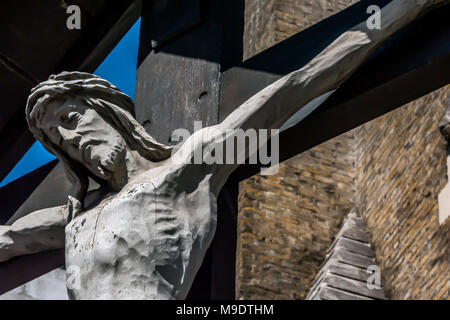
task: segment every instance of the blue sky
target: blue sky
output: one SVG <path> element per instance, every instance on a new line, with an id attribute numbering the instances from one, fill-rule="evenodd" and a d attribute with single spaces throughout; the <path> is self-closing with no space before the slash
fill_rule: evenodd
<path id="1" fill-rule="evenodd" d="M 140 18 L 121 40 L 97 69 L 97 70 L 93 73 L 109 81 L 120 89 L 134 99 L 134 93 L 136 82 L 136 73 L 138 50 L 140 23 Z M 56 158 L 52 154 L 48 153 L 37 140 L 30 148 L 22 158 L 10 172 L 0 183 L 0 188 L 28 173 L 46 164 Z"/>

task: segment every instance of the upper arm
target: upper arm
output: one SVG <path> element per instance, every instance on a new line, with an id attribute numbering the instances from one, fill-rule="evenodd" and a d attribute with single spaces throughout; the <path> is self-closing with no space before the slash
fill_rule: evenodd
<path id="1" fill-rule="evenodd" d="M 191 135 L 187 136 L 183 136 L 183 140 L 181 144 L 175 148 L 171 158 L 172 166 L 184 166 L 184 170 L 188 170 L 197 176 L 205 176 L 209 175 L 211 184 L 214 190 L 218 192 L 223 184 L 237 165 L 226 164 L 225 153 L 225 149 L 226 141 L 229 137 L 232 130 L 226 130 L 220 123 L 197 131 Z M 218 153 L 211 153 L 211 150 L 218 151 Z M 218 160 L 220 157 L 222 161 Z"/>
<path id="2" fill-rule="evenodd" d="M 0 226 L 0 262 L 8 260 L 13 257 L 21 255 L 56 249 L 63 248 L 65 243 L 65 234 L 64 230 L 66 223 L 66 206 L 62 206 L 40 210 L 32 213 L 18 220 L 10 226 Z"/>

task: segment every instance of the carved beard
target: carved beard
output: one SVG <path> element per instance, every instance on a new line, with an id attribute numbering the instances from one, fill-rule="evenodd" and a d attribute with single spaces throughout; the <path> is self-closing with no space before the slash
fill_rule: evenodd
<path id="1" fill-rule="evenodd" d="M 104 180 L 110 180 L 113 174 L 119 170 L 121 170 L 120 166 L 124 160 L 126 147 L 124 141 L 119 141 L 116 145 L 106 147 L 111 151 L 105 154 L 104 150 L 100 150 L 97 154 L 98 149 L 101 148 L 99 145 L 90 145 L 86 147 L 86 151 L 83 158 L 89 163 L 91 163 L 91 167 L 90 171 L 94 174 L 100 178 Z M 88 157 L 85 156 L 89 153 Z"/>
<path id="2" fill-rule="evenodd" d="M 116 165 L 118 161 L 119 157 L 123 152 L 125 147 L 121 146 L 113 146 L 113 151 L 109 154 L 107 158 L 103 158 L 100 163 L 100 167 L 104 169 L 103 171 L 114 172 L 114 169 L 116 169 Z"/>

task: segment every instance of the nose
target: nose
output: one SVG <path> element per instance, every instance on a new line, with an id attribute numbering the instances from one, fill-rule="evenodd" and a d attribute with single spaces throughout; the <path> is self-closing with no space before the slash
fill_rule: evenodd
<path id="1" fill-rule="evenodd" d="M 70 130 L 60 126 L 58 126 L 58 131 L 62 138 L 63 142 L 68 143 L 76 147 L 78 147 L 81 139 L 81 135 L 77 134 L 74 130 Z"/>

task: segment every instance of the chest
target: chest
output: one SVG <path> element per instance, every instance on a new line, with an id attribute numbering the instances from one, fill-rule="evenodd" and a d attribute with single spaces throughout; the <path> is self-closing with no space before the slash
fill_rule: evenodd
<path id="1" fill-rule="evenodd" d="M 170 184 L 156 186 L 152 183 L 142 183 L 133 186 L 113 196 L 103 200 L 100 204 L 74 219 L 66 228 L 66 264 L 77 266 L 85 273 L 95 268 L 113 267 L 118 264 L 128 262 L 137 265 L 136 261 L 168 260 L 173 259 L 184 250 L 189 251 L 191 245 L 195 242 L 205 243 L 209 242 L 215 229 L 216 200 L 204 186 L 194 189 L 190 192 L 180 192 Z"/>

